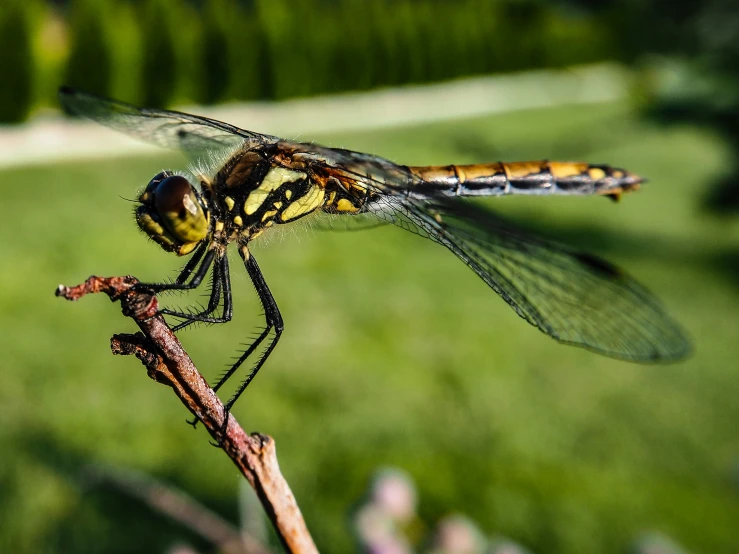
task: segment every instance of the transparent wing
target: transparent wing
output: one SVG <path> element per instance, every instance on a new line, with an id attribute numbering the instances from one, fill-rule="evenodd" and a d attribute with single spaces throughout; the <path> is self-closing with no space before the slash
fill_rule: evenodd
<path id="1" fill-rule="evenodd" d="M 665 312 L 655 297 L 632 278 L 613 265 L 592 256 L 523 232 L 511 226 L 489 211 L 466 201 L 440 199 L 432 203 L 414 203 L 385 198 L 381 203 L 379 216 L 445 246 L 461 259 L 514 309 L 519 316 L 560 342 L 579 346 L 616 358 L 639 362 L 662 362 L 684 358 L 690 351 L 689 342 L 681 329 Z"/>
<path id="2" fill-rule="evenodd" d="M 382 227 L 392 222 L 382 220 L 372 213 L 346 214 L 332 214 L 322 212 L 314 214 L 316 215 L 310 220 L 311 227 L 323 231 L 360 231 Z"/>
<path id="3" fill-rule="evenodd" d="M 276 142 L 277 138 L 245 130 L 231 125 L 204 117 L 173 111 L 141 108 L 122 102 L 104 98 L 62 86 L 59 92 L 59 100 L 66 113 L 87 118 L 138 139 L 161 147 L 177 149 L 199 155 L 209 151 L 238 147 L 246 142 L 250 146 L 255 148 Z"/>
<path id="4" fill-rule="evenodd" d="M 283 154 L 272 159 L 273 163 L 281 164 L 289 168 L 295 164 L 310 173 L 314 180 L 320 182 L 328 178 L 335 179 L 345 184 L 346 188 L 352 188 L 355 183 L 365 187 L 370 191 L 385 194 L 405 194 L 412 186 L 424 186 L 424 181 L 411 173 L 408 167 L 396 164 L 381 157 L 342 149 L 329 148 L 307 143 L 294 143 L 280 140 L 279 148 Z"/>

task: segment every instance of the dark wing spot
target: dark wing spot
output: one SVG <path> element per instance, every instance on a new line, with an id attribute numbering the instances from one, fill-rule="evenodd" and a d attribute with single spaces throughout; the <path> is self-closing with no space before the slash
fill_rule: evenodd
<path id="1" fill-rule="evenodd" d="M 616 279 L 623 277 L 623 274 L 619 268 L 597 257 L 584 253 L 575 253 L 573 255 L 576 259 L 595 273 L 598 273 L 602 275 Z"/>

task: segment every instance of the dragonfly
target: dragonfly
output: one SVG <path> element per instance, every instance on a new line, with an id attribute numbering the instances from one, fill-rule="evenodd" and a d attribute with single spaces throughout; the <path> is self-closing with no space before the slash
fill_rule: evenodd
<path id="1" fill-rule="evenodd" d="M 65 87 L 59 90 L 60 103 L 68 114 L 80 116 L 157 146 L 183 150 L 196 162 L 186 171 L 163 171 L 154 176 L 138 197 L 134 216 L 139 227 L 165 251 L 191 257 L 174 281 L 139 285 L 149 291 L 185 291 L 197 288 L 208 276 L 212 283 L 208 305 L 186 311 L 160 310 L 180 322 L 172 328 L 177 331 L 194 323 L 224 323 L 232 319 L 233 309 L 227 247 L 234 242 L 264 310 L 265 326 L 212 388 L 217 392 L 260 347 L 250 370 L 223 407 L 229 412 L 274 350 L 284 330 L 283 318 L 249 245 L 273 229 L 319 213 L 362 227 L 369 222 L 390 223 L 444 246 L 472 270 L 522 318 L 557 341 L 628 361 L 646 363 L 675 361 L 685 357 L 691 348 L 683 331 L 650 292 L 622 270 L 604 260 L 514 226 L 474 200 L 481 197 L 513 195 L 556 196 L 602 195 L 614 199 L 639 188 L 645 179 L 624 169 L 582 162 L 539 161 L 437 166 L 408 166 L 360 152 L 280 139 L 205 117 L 174 111 L 143 108 Z"/>

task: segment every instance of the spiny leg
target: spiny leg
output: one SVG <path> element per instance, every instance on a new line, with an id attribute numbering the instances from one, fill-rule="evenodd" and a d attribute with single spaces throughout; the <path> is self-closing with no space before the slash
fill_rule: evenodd
<path id="1" fill-rule="evenodd" d="M 198 287 L 207 274 L 217 254 L 219 259 L 215 262 L 222 269 L 222 260 L 226 259 L 225 252 L 213 248 L 211 244 L 205 243 L 199 247 L 180 273 L 175 282 L 157 283 L 138 283 L 135 288 L 148 290 L 153 292 L 170 291 L 182 291 L 191 290 Z M 162 314 L 185 318 L 186 322 L 177 326 L 175 330 L 188 325 L 191 319 L 198 320 L 197 314 L 173 311 L 164 309 L 159 312 Z M 210 313 L 218 307 L 221 286 L 218 282 L 213 288 L 209 305 L 202 313 Z M 217 273 L 224 273 L 217 267 L 214 271 L 214 280 L 218 277 Z M 200 261 L 199 267 L 192 276 L 192 272 Z M 224 305 L 224 310 L 230 306 L 230 296 L 228 306 Z M 191 274 L 192 278 L 187 282 Z"/>
<path id="2" fill-rule="evenodd" d="M 164 314 L 183 318 L 186 320 L 171 329 L 176 332 L 197 321 L 212 323 L 223 323 L 231 320 L 232 316 L 232 301 L 228 260 L 227 256 L 224 255 L 214 263 L 213 276 L 213 284 L 210 296 L 208 307 L 199 313 L 190 313 L 178 312 L 167 310 L 160 310 Z M 224 305 L 221 317 L 207 317 L 217 309 L 220 304 L 221 298 L 221 291 L 223 291 L 223 299 Z M 195 428 L 199 419 L 196 417 L 190 420 L 185 421 Z"/>
<path id="3" fill-rule="evenodd" d="M 217 309 L 221 299 L 221 283 L 219 266 L 221 261 L 219 259 L 214 263 L 213 268 L 208 305 L 198 312 L 193 310 L 193 308 L 187 308 L 187 311 L 172 310 L 167 308 L 160 310 L 160 314 L 171 316 L 185 320 L 172 328 L 174 332 L 196 321 L 198 317 L 208 315 Z"/>
<path id="4" fill-rule="evenodd" d="M 167 309 L 163 309 L 160 313 L 182 319 L 183 320 L 171 329 L 176 332 L 196 322 L 205 319 L 215 319 L 208 317 L 217 309 L 221 302 L 221 294 L 222 290 L 219 263 L 215 262 L 213 269 L 210 292 L 207 307 L 199 306 L 200 311 L 196 311 L 191 307 L 186 308 L 187 311 L 179 311 Z"/>
<path id="5" fill-rule="evenodd" d="M 168 310 L 160 310 L 162 314 L 185 318 L 186 320 L 174 327 L 172 331 L 177 331 L 197 321 L 212 323 L 222 323 L 232 320 L 233 308 L 228 258 L 224 251 L 222 256 L 216 260 L 213 270 L 214 279 L 208 306 L 205 310 L 197 314 L 193 314 Z M 208 317 L 209 314 L 216 310 L 220 303 L 221 291 L 223 292 L 223 311 L 221 317 Z M 186 420 L 191 426 L 196 427 L 198 421 L 197 417 L 191 420 Z M 181 275 L 189 270 L 186 266 Z M 190 273 L 195 264 L 189 269 Z"/>
<path id="6" fill-rule="evenodd" d="M 198 258 L 203 255 L 201 251 L 204 247 L 200 247 L 196 253 L 193 259 L 189 261 L 175 282 L 161 283 L 138 283 L 135 288 L 144 289 L 155 292 L 174 290 L 191 290 L 199 286 L 212 265 L 217 253 L 216 249 L 212 248 L 208 249 L 204 256 L 200 265 L 192 276 L 189 282 L 186 282 L 198 261 Z"/>
<path id="7" fill-rule="evenodd" d="M 277 344 L 284 328 L 282 317 L 273 296 L 270 291 L 255 259 L 244 245 L 239 252 L 244 261 L 246 268 L 263 306 L 266 324 L 265 328 L 256 339 L 225 374 L 213 388 L 215 392 L 226 382 L 243 363 L 259 346 L 267 337 L 272 329 L 274 329 L 274 336 L 246 378 L 240 385 L 229 401 L 225 403 L 223 429 L 224 435 L 228 422 L 228 416 L 233 405 L 256 375 Z"/>
<path id="8" fill-rule="evenodd" d="M 176 332 L 195 322 L 214 323 L 224 323 L 231 320 L 233 311 L 228 259 L 225 254 L 218 259 L 214 265 L 213 278 L 213 284 L 208 305 L 204 310 L 198 313 L 179 312 L 171 310 L 161 310 L 162 314 L 169 315 L 184 319 L 184 321 L 172 328 Z M 209 316 L 217 309 L 220 304 L 221 298 L 221 292 L 223 299 L 223 310 L 220 316 L 213 317 Z"/>
<path id="9" fill-rule="evenodd" d="M 172 330 L 177 331 L 197 321 L 208 323 L 222 323 L 230 321 L 232 317 L 232 301 L 227 257 L 225 251 L 212 248 L 211 244 L 205 243 L 199 247 L 180 273 L 175 282 L 159 283 L 138 283 L 136 287 L 156 292 L 165 291 L 187 291 L 198 287 L 208 272 L 215 258 L 213 282 L 208 307 L 200 312 L 184 312 L 166 309 L 160 310 L 160 314 L 181 318 L 186 320 L 175 326 Z M 224 294 L 224 307 L 222 315 L 218 317 L 207 317 L 216 310 L 220 302 L 221 289 Z M 202 262 L 189 282 L 186 282 L 202 257 Z"/>
<path id="10" fill-rule="evenodd" d="M 189 260 L 180 272 L 174 283 L 180 284 L 184 283 L 189 277 L 194 269 L 203 257 L 209 246 L 208 242 L 204 242 L 197 249 Z"/>

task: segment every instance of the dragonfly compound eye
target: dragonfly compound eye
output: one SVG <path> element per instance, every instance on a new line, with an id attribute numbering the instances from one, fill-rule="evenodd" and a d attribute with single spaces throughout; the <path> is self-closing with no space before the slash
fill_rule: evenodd
<path id="1" fill-rule="evenodd" d="M 139 227 L 166 250 L 175 252 L 179 255 L 185 255 L 191 252 L 200 241 L 206 237 L 208 230 L 208 218 L 193 187 L 187 179 L 182 176 L 160 173 L 149 184 L 138 200 L 142 203 L 136 210 L 136 219 Z"/>

